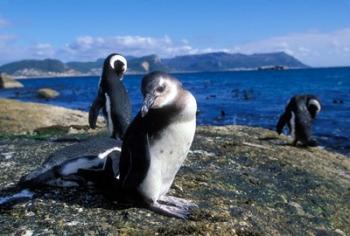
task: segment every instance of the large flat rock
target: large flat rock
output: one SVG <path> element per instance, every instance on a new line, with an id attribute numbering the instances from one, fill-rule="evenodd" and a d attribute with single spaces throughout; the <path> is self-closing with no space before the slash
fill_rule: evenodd
<path id="1" fill-rule="evenodd" d="M 32 201 L 19 204 L 10 210 L 0 210 L 0 227 L 3 234 L 26 233 L 49 235 L 79 235 L 83 234 L 94 235 L 174 235 L 350 235 L 350 160 L 345 156 L 327 151 L 321 148 L 304 148 L 291 146 L 287 138 L 265 129 L 240 126 L 209 127 L 198 127 L 189 156 L 180 170 L 169 194 L 194 200 L 200 207 L 187 221 L 161 216 L 145 209 L 119 206 L 106 200 L 98 193 L 92 190 L 80 189 L 43 189 L 38 192 L 38 197 Z M 0 188 L 12 186 L 22 176 L 35 168 L 52 152 L 70 144 L 41 140 L 8 138 L 0 140 L 1 155 L 0 164 Z"/>
<path id="2" fill-rule="evenodd" d="M 69 109 L 61 107 L 47 105 L 43 104 L 27 102 L 21 102 L 9 99 L 0 99 L 0 134 L 4 135 L 4 134 L 8 135 L 32 133 L 36 130 L 49 127 L 61 128 L 78 127 L 88 127 L 88 116 L 87 112 Z M 98 125 L 103 127 L 103 120 L 99 119 Z"/>

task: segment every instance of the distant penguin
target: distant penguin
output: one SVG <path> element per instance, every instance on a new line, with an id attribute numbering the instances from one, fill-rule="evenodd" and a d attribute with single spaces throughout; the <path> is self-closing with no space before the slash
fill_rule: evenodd
<path id="1" fill-rule="evenodd" d="M 128 128 L 124 138 L 119 166 L 120 175 L 116 179 L 113 191 L 111 187 L 106 195 L 111 195 L 111 191 L 115 194 L 114 198 L 121 202 L 132 203 L 149 209 L 161 214 L 181 218 L 187 218 L 191 207 L 197 206 L 190 201 L 166 195 L 170 188 L 178 171 L 187 155 L 194 137 L 196 126 L 196 114 L 197 106 L 196 101 L 192 94 L 183 88 L 181 83 L 173 77 L 163 72 L 152 72 L 144 77 L 142 81 L 142 92 L 144 99 L 141 109 Z"/>
<path id="2" fill-rule="evenodd" d="M 312 121 L 316 118 L 317 114 L 321 111 L 321 105 L 319 100 L 316 96 L 312 95 L 296 95 L 291 98 L 285 109 L 285 112 L 281 116 L 277 124 L 276 129 L 277 133 L 281 134 L 286 123 L 293 138 L 293 145 L 296 145 L 298 141 L 305 146 L 317 146 L 318 144 L 316 140 L 312 136 Z"/>
<path id="3" fill-rule="evenodd" d="M 127 91 L 122 82 L 123 76 L 127 69 L 127 60 L 121 55 L 113 53 L 106 58 L 103 65 L 103 69 L 98 88 L 98 93 L 89 110 L 89 124 L 91 128 L 95 128 L 98 115 L 102 107 L 103 109 L 103 113 L 107 121 L 108 128 L 112 138 L 116 138 L 118 137 L 122 139 L 131 120 L 131 107 Z"/>

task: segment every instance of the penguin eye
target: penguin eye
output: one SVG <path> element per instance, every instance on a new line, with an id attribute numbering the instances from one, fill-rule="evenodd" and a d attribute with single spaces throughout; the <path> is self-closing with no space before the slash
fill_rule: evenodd
<path id="1" fill-rule="evenodd" d="M 160 93 L 164 92 L 165 88 L 165 86 L 159 86 L 161 87 L 157 87 L 156 91 Z"/>

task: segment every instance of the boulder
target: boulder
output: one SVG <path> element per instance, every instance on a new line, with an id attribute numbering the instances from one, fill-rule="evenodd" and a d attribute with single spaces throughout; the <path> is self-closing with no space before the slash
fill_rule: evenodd
<path id="1" fill-rule="evenodd" d="M 10 76 L 4 73 L 1 73 L 0 76 L 0 88 L 22 88 L 23 86 L 23 84 L 16 80 L 15 80 Z"/>
<path id="2" fill-rule="evenodd" d="M 57 98 L 55 97 L 59 96 L 59 92 L 56 91 L 52 89 L 48 88 L 42 88 L 37 91 L 39 97 L 42 98 L 48 99 Z"/>

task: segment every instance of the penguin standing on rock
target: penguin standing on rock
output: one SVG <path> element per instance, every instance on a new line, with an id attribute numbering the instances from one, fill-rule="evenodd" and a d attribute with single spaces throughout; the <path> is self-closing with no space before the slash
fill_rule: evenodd
<path id="1" fill-rule="evenodd" d="M 103 108 L 103 112 L 108 124 L 108 128 L 113 139 L 118 137 L 122 139 L 131 120 L 131 107 L 127 91 L 122 82 L 123 76 L 127 69 L 127 61 L 123 56 L 113 53 L 106 58 L 103 65 L 103 69 L 101 77 L 97 96 L 91 106 L 89 112 L 89 124 L 91 128 L 95 128 L 98 115 L 101 108 Z"/>
<path id="2" fill-rule="evenodd" d="M 319 100 L 316 96 L 312 95 L 296 95 L 291 98 L 285 109 L 285 112 L 281 116 L 277 124 L 276 129 L 277 133 L 281 134 L 285 125 L 287 124 L 290 132 L 294 139 L 293 142 L 294 147 L 298 141 L 302 143 L 302 145 L 307 146 L 317 146 L 318 144 L 316 140 L 311 137 L 312 131 L 311 132 L 312 121 L 316 118 L 317 114 L 321 111 L 321 105 Z"/>
<path id="3" fill-rule="evenodd" d="M 123 142 L 119 168 L 120 174 L 119 180 L 124 200 L 133 199 L 141 203 L 148 208 L 159 213 L 180 218 L 186 218 L 189 213 L 189 208 L 197 205 L 186 200 L 174 197 L 165 196 L 172 184 L 177 173 L 186 157 L 192 143 L 194 137 L 196 126 L 196 114 L 197 106 L 196 101 L 192 94 L 183 88 L 181 83 L 173 77 L 165 73 L 159 72 L 154 72 L 145 76 L 142 81 L 142 92 L 144 99 L 141 110 L 130 126 L 126 134 Z"/>
<path id="4" fill-rule="evenodd" d="M 159 72 L 152 72 L 144 77 L 142 81 L 142 92 L 144 99 L 141 109 L 128 128 L 124 137 L 120 159 L 119 168 L 120 175 L 115 178 L 115 184 L 111 186 L 106 194 L 113 198 L 119 202 L 130 203 L 147 208 L 158 213 L 184 219 L 189 215 L 191 207 L 196 207 L 196 205 L 187 200 L 169 196 L 166 196 L 174 180 L 176 174 L 180 168 L 187 155 L 194 137 L 196 125 L 196 114 L 197 106 L 196 101 L 192 94 L 183 88 L 181 83 L 173 77 L 165 73 Z M 105 171 L 112 168 L 107 166 L 102 172 L 104 176 L 108 176 Z M 83 175 L 87 172 L 83 171 Z M 87 176 L 91 176 L 89 172 Z"/>

